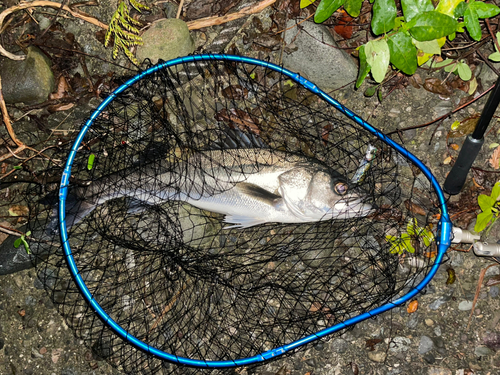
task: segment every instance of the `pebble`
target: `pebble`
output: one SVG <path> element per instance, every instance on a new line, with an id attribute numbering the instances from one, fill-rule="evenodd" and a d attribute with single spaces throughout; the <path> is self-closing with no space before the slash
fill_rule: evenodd
<path id="1" fill-rule="evenodd" d="M 369 351 L 368 354 L 369 359 L 375 362 L 380 362 L 378 363 L 384 362 L 387 356 L 386 352 L 384 351 Z"/>
<path id="2" fill-rule="evenodd" d="M 424 360 L 429 364 L 434 364 L 435 362 L 435 358 L 433 354 L 431 353 L 426 353 L 423 357 Z"/>
<path id="3" fill-rule="evenodd" d="M 492 286 L 491 288 L 490 286 L 489 294 L 491 298 L 495 298 L 499 296 L 500 292 L 500 288 L 497 286 Z"/>
<path id="4" fill-rule="evenodd" d="M 448 369 L 439 367 L 430 367 L 428 370 L 427 375 L 452 375 L 452 371 Z"/>
<path id="5" fill-rule="evenodd" d="M 418 351 L 418 353 L 422 355 L 427 353 L 431 350 L 432 350 L 434 346 L 434 341 L 433 343 L 432 339 L 427 336 L 422 336 L 420 340 Z"/>
<path id="6" fill-rule="evenodd" d="M 425 319 L 425 323 L 426 325 L 431 327 L 432 326 L 434 325 L 434 321 L 431 319 Z"/>
<path id="7" fill-rule="evenodd" d="M 479 357 L 482 357 L 487 356 L 493 353 L 493 351 L 487 347 L 485 346 L 477 346 L 474 351 L 474 354 Z"/>
<path id="8" fill-rule="evenodd" d="M 451 299 L 451 296 L 441 296 L 430 304 L 429 305 L 429 309 L 432 310 L 437 310 L 444 304 Z"/>
<path id="9" fill-rule="evenodd" d="M 468 311 L 472 309 L 473 302 L 471 301 L 461 301 L 459 304 L 458 309 L 462 311 Z"/>
<path id="10" fill-rule="evenodd" d="M 64 368 L 61 372 L 61 375 L 78 375 L 78 373 L 75 369 L 71 367 L 66 367 L 68 368 Z"/>
<path id="11" fill-rule="evenodd" d="M 399 337 L 395 337 L 389 345 L 389 350 L 392 352 L 396 353 L 405 352 L 409 350 L 410 349 L 411 341 L 409 338 L 398 336 Z"/>
<path id="12" fill-rule="evenodd" d="M 432 340 L 437 348 L 444 348 L 445 344 L 443 338 L 439 337 L 433 337 Z"/>
<path id="13" fill-rule="evenodd" d="M 489 268 L 488 269 L 485 274 L 485 277 L 500 275 L 500 267 L 498 266 L 494 266 Z"/>
<path id="14" fill-rule="evenodd" d="M 336 338 L 331 344 L 331 347 L 334 352 L 339 353 L 344 353 L 346 352 L 348 348 L 348 344 L 346 340 L 340 338 Z"/>
<path id="15" fill-rule="evenodd" d="M 415 329 L 417 326 L 419 321 L 418 317 L 418 313 L 415 313 L 411 315 L 409 320 L 408 320 L 406 324 L 408 328 L 413 329 Z"/>

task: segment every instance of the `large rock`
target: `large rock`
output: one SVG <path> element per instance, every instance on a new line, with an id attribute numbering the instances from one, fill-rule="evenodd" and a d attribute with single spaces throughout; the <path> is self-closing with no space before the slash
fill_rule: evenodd
<path id="1" fill-rule="evenodd" d="M 289 54 L 285 53 L 283 57 L 283 63 L 286 68 L 292 71 L 297 72 L 323 89 L 335 89 L 345 85 L 352 81 L 356 80 L 358 68 L 351 57 L 341 49 L 337 48 L 337 44 L 330 33 L 327 27 L 307 21 L 302 23 L 296 28 L 291 29 L 286 32 L 285 39 L 286 43 L 289 47 L 292 43 L 298 48 Z M 290 20 L 286 26 L 287 29 L 295 25 L 298 21 Z M 304 27 L 299 32 L 299 27 Z"/>
<path id="2" fill-rule="evenodd" d="M 27 55 L 26 59 L 19 61 L 11 60 L 3 57 L 0 61 L 0 74 L 2 78 L 2 89 L 5 102 L 11 104 L 21 102 L 28 105 L 41 103 L 47 100 L 49 95 L 54 89 L 55 81 L 53 73 L 51 70 L 51 60 L 45 55 L 37 47 L 31 46 L 27 48 Z"/>
<path id="3" fill-rule="evenodd" d="M 164 19 L 153 23 L 151 26 L 142 36 L 144 44 L 138 47 L 136 56 L 139 61 L 149 58 L 154 63 L 161 59 L 166 61 L 178 57 L 187 55 L 194 52 L 195 44 L 189 32 L 187 25 L 184 21 L 177 19 Z"/>

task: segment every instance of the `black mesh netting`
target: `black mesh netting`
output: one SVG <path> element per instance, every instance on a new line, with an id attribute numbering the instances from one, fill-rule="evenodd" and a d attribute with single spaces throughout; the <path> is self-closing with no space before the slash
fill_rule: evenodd
<path id="1" fill-rule="evenodd" d="M 75 212 L 82 215 L 67 232 L 77 267 L 93 297 L 119 326 L 151 346 L 179 356 L 207 360 L 229 360 L 252 356 L 283 345 L 370 310 L 404 294 L 421 281 L 431 267 L 435 245 L 430 234 L 438 213 L 436 193 L 418 167 L 315 95 L 276 71 L 248 64 L 215 60 L 194 62 L 163 69 L 145 77 L 121 93 L 100 113 L 84 138 L 73 165 L 68 198 L 68 223 Z M 140 351 L 118 337 L 90 309 L 73 282 L 64 258 L 49 204 L 57 195 L 57 184 L 31 184 L 27 189 L 30 212 L 29 228 L 38 241 L 32 241 L 31 248 L 38 258 L 37 272 L 71 328 L 99 356 L 128 373 L 139 374 L 202 371 L 177 367 Z M 223 215 L 196 207 L 196 201 L 207 200 L 218 206 L 220 196 L 243 186 L 259 200 L 280 199 L 280 189 L 266 192 L 254 188 L 260 172 L 276 179 L 288 165 L 313 166 L 315 171 L 324 171 L 347 183 L 373 210 L 358 217 L 297 223 L 268 222 L 245 228 L 228 228 Z M 53 176 L 60 176 L 69 146 L 47 150 L 47 168 L 38 174 L 39 181 L 54 181 Z M 242 217 L 252 209 L 240 201 Z"/>

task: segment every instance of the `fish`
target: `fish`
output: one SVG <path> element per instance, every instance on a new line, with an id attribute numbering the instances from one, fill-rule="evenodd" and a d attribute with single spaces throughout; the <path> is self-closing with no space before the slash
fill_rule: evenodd
<path id="1" fill-rule="evenodd" d="M 66 224 L 68 229 L 82 220 L 97 207 L 113 199 L 127 197 L 133 199 L 135 207 L 162 204 L 168 201 L 182 201 L 200 209 L 224 215 L 223 223 L 230 224 L 223 228 L 247 228 L 268 223 L 307 223 L 334 219 L 339 220 L 367 216 L 373 212 L 373 207 L 366 199 L 366 195 L 360 189 L 352 187 L 350 181 L 340 173 L 316 159 L 288 152 L 259 148 L 219 149 L 200 151 L 175 163 L 164 161 L 143 166 L 129 174 L 126 170 L 96 179 L 87 186 L 74 187 L 69 195 L 66 213 Z M 57 221 L 50 225 L 55 230 Z"/>

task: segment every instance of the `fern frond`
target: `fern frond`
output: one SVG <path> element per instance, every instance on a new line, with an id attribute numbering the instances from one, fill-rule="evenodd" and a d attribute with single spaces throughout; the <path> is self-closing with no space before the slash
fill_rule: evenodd
<path id="1" fill-rule="evenodd" d="M 105 36 L 105 48 L 109 45 L 112 35 L 114 35 L 114 43 L 112 56 L 115 60 L 119 51 L 122 50 L 127 57 L 135 64 L 138 65 L 138 60 L 133 55 L 129 48 L 131 48 L 136 45 L 142 45 L 143 43 L 142 39 L 139 34 L 140 30 L 135 26 L 141 26 L 142 23 L 130 16 L 129 9 L 125 0 L 121 0 L 118 5 L 111 19 L 108 30 Z M 151 9 L 146 5 L 141 3 L 136 0 L 128 0 L 130 5 L 141 13 L 141 9 Z"/>

